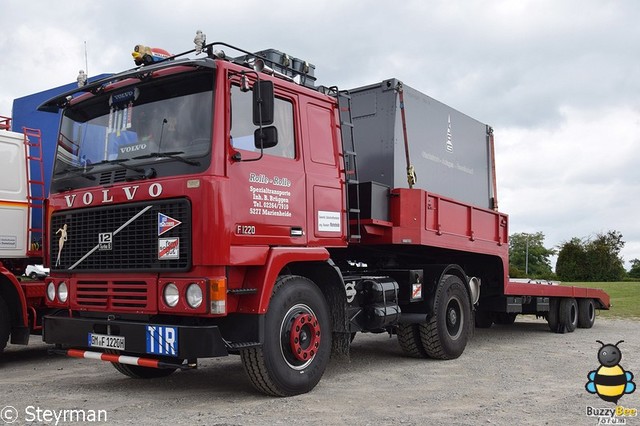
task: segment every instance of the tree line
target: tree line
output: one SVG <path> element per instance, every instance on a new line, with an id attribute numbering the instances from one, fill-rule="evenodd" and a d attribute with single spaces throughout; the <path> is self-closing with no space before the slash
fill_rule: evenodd
<path id="1" fill-rule="evenodd" d="M 543 232 L 531 233 L 518 233 L 510 235 L 509 250 L 510 259 L 509 272 L 510 277 L 519 278 L 558 279 L 564 281 L 620 281 L 627 277 L 632 278 L 640 278 L 640 259 L 631 260 L 631 269 L 627 272 L 624 267 L 624 261 L 620 254 L 625 243 L 620 232 L 612 230 L 605 233 L 599 233 L 591 237 L 579 238 L 575 237 L 562 243 L 557 249 L 544 247 L 544 236 Z M 558 254 L 555 273 L 553 272 L 550 257 Z"/>

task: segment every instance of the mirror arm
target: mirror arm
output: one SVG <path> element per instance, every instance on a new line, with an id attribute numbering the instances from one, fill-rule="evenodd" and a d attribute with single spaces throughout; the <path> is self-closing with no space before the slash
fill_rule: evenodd
<path id="1" fill-rule="evenodd" d="M 233 161 L 243 162 L 247 162 L 258 161 L 262 159 L 264 155 L 264 150 L 263 146 L 264 136 L 262 128 L 262 108 L 259 108 L 259 111 L 258 111 L 260 119 L 259 127 L 260 133 L 260 153 L 259 157 L 251 159 L 242 159 L 240 152 L 235 152 L 232 157 Z M 254 89 L 257 84 L 258 98 L 258 102 L 259 104 L 263 103 L 260 91 L 260 77 L 258 71 L 243 71 L 238 73 L 236 72 L 229 73 L 229 77 L 235 75 L 241 75 L 243 78 L 247 73 L 251 73 L 256 75 L 256 81 L 254 84 Z"/>

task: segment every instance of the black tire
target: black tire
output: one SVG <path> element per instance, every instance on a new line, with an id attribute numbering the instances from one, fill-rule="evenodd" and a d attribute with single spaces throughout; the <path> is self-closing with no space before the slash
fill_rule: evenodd
<path id="1" fill-rule="evenodd" d="M 578 299 L 578 324 L 577 324 L 579 328 L 592 328 L 595 322 L 596 314 L 596 307 L 594 299 Z"/>
<path id="2" fill-rule="evenodd" d="M 175 372 L 176 368 L 161 369 L 155 368 L 138 366 L 113 362 L 111 363 L 115 369 L 124 375 L 136 379 L 148 379 L 161 378 L 169 376 Z M 160 360 L 175 364 L 179 364 L 183 361 L 176 358 L 164 357 Z M 109 350 L 105 353 L 119 354 L 123 355 L 125 354 Z"/>
<path id="3" fill-rule="evenodd" d="M 505 325 L 512 325 L 515 321 L 517 314 L 515 313 L 511 313 L 501 312 L 496 315 L 495 322 L 496 324 Z"/>
<path id="4" fill-rule="evenodd" d="M 573 298 L 564 298 L 560 300 L 559 307 L 559 327 L 564 329 L 568 332 L 572 332 L 576 329 L 578 322 L 578 306 L 576 300 Z"/>
<path id="5" fill-rule="evenodd" d="M 302 394 L 311 391 L 321 379 L 329 361 L 332 343 L 330 316 L 326 302 L 320 289 L 309 279 L 299 276 L 284 276 L 276 282 L 265 319 L 265 332 L 264 341 L 261 347 L 240 350 L 243 365 L 252 384 L 256 389 L 266 394 L 276 396 L 290 396 Z"/>
<path id="6" fill-rule="evenodd" d="M 38 276 L 36 272 L 31 272 L 29 276 L 30 278 L 34 280 L 38 279 Z"/>
<path id="7" fill-rule="evenodd" d="M 564 331 L 559 329 L 559 300 L 555 298 L 550 298 L 549 305 L 549 311 L 547 315 L 547 319 L 549 327 L 552 332 L 559 333 L 563 333 Z"/>
<path id="8" fill-rule="evenodd" d="M 11 325 L 10 319 L 11 317 L 6 303 L 2 297 L 0 297 L 0 353 L 3 351 L 7 344 L 10 335 Z"/>
<path id="9" fill-rule="evenodd" d="M 402 324 L 397 326 L 397 334 L 398 342 L 404 354 L 413 358 L 429 358 L 421 340 L 420 329 L 419 324 Z"/>
<path id="10" fill-rule="evenodd" d="M 482 328 L 486 329 L 491 327 L 494 322 L 494 318 L 493 313 L 486 311 L 476 310 L 475 315 L 475 326 L 478 328 Z"/>
<path id="11" fill-rule="evenodd" d="M 463 353 L 472 330 L 472 319 L 470 302 L 465 285 L 459 277 L 452 275 L 444 275 L 437 289 L 434 300 L 434 313 L 427 324 L 420 324 L 421 341 L 428 356 L 435 359 L 456 359 Z"/>
<path id="12" fill-rule="evenodd" d="M 167 377 L 174 373 L 177 369 L 167 368 L 160 369 L 154 368 L 137 366 L 125 364 L 117 363 L 112 363 L 115 369 L 121 373 L 131 378 L 138 379 L 150 379 Z"/>

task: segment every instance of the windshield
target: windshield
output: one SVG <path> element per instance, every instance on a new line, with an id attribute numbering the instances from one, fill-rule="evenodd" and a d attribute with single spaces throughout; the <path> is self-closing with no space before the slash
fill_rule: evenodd
<path id="1" fill-rule="evenodd" d="M 211 151 L 212 95 L 213 78 L 211 72 L 186 74 L 149 81 L 95 96 L 90 99 L 67 108 L 63 114 L 51 188 L 65 180 L 63 187 L 72 187 L 96 185 L 88 181 L 95 180 L 94 174 L 116 169 L 126 169 L 133 174 L 145 165 L 152 164 L 158 175 L 193 173 L 189 167 L 202 166 Z"/>

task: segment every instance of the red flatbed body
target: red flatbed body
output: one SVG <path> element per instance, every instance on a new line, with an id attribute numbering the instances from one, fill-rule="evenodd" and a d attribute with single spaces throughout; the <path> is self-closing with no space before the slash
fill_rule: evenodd
<path id="1" fill-rule="evenodd" d="M 477 207 L 419 189 L 393 189 L 390 195 L 390 221 L 384 221 L 371 219 L 362 221 L 363 233 L 362 244 L 381 245 L 419 245 L 470 253 L 484 254 L 499 259 L 504 271 L 504 296 L 513 296 L 590 298 L 597 300 L 601 309 L 610 309 L 610 296 L 602 290 L 570 286 L 524 283 L 509 281 L 508 272 L 508 215 L 491 210 Z"/>

